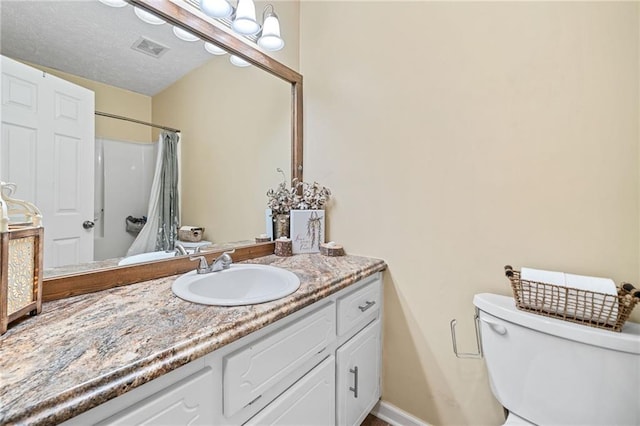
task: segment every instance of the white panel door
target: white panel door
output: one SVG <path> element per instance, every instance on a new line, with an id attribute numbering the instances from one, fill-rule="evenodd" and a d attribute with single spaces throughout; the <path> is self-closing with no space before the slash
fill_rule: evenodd
<path id="1" fill-rule="evenodd" d="M 94 163 L 94 92 L 2 56 L 2 141 L 0 167 L 0 179 L 18 184 L 17 197 L 33 202 L 42 210 L 45 229 L 45 249 L 44 264 L 45 268 L 93 261 L 93 228 L 83 228 L 84 221 L 93 221 Z"/>
<path id="2" fill-rule="evenodd" d="M 41 92 L 38 81 L 43 73 L 33 68 L 24 66 L 3 56 L 0 69 L 2 76 L 1 92 L 0 96 L 1 102 L 0 110 L 2 122 L 1 127 L 2 137 L 0 145 L 0 177 L 2 181 L 14 182 L 19 185 L 16 197 L 35 202 L 37 201 L 37 145 L 41 134 L 39 130 L 40 122 L 39 118 L 41 99 Z"/>

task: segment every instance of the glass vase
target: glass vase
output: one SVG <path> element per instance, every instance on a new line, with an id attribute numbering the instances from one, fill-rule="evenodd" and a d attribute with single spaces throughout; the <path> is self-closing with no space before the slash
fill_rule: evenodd
<path id="1" fill-rule="evenodd" d="M 290 218 L 289 214 L 278 214 L 274 216 L 274 239 L 277 239 L 281 237 L 290 237 Z"/>

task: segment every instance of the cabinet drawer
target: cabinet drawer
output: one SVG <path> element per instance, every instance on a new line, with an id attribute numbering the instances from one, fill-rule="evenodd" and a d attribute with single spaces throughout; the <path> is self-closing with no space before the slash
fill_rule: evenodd
<path id="1" fill-rule="evenodd" d="M 338 299 L 337 303 L 338 319 L 337 317 L 338 336 L 342 336 L 349 331 L 356 332 L 378 316 L 381 303 L 381 282 L 380 275 L 376 274 L 375 276 L 367 278 L 369 283 L 358 289 Z"/>
<path id="2" fill-rule="evenodd" d="M 223 358 L 223 408 L 225 417 L 230 418 L 247 406 L 247 412 L 253 411 L 254 407 L 248 407 L 256 402 L 265 394 L 276 396 L 290 386 L 326 356 L 326 349 L 332 342 L 335 337 L 335 324 L 336 312 L 335 304 L 331 302 L 297 321 L 258 340 L 228 355 Z M 270 401 L 260 400 L 258 405 L 265 405 Z"/>
<path id="3" fill-rule="evenodd" d="M 330 356 L 306 375 L 259 413 L 248 421 L 244 426 L 306 425 L 327 426 L 333 424 L 335 419 L 335 360 L 334 356 Z"/>

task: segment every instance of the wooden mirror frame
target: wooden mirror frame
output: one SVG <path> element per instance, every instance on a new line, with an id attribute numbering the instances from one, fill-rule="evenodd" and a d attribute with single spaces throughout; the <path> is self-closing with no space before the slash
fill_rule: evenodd
<path id="1" fill-rule="evenodd" d="M 302 75 L 263 53 L 263 52 L 194 13 L 168 0 L 127 0 L 133 5 L 158 15 L 171 24 L 179 26 L 193 33 L 202 39 L 216 44 L 231 54 L 237 55 L 257 67 L 291 84 L 292 118 L 291 176 L 302 182 L 303 170 L 303 161 L 302 102 L 303 92 Z M 164 260 L 134 265 L 114 267 L 45 278 L 43 282 L 43 301 L 49 301 L 164 277 L 184 273 L 195 268 L 187 255 L 174 259 Z M 233 256 L 235 262 L 272 254 L 274 250 L 274 243 L 271 242 L 238 247 Z M 203 253 L 209 262 L 219 255 L 223 250 Z"/>

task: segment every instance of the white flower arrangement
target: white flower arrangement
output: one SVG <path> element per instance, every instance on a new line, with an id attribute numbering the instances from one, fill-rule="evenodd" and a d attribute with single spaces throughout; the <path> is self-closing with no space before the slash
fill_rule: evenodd
<path id="1" fill-rule="evenodd" d="M 282 214 L 289 214 L 291 209 L 305 210 L 324 209 L 331 196 L 331 191 L 325 187 L 316 182 L 312 184 L 305 182 L 298 182 L 294 179 L 291 186 L 287 188 L 286 177 L 282 169 L 278 168 L 277 171 L 283 175 L 283 180 L 276 189 L 269 189 L 266 194 L 268 198 L 267 207 L 271 209 L 273 215 Z"/>
<path id="2" fill-rule="evenodd" d="M 331 196 L 331 191 L 325 187 L 316 182 L 312 184 L 305 182 L 301 182 L 296 185 L 302 190 L 296 191 L 296 195 L 294 199 L 294 208 L 302 210 L 320 210 L 324 209 L 326 204 Z"/>
<path id="3" fill-rule="evenodd" d="M 278 168 L 277 171 L 283 175 L 283 180 L 276 189 L 269 189 L 267 192 L 268 201 L 267 206 L 272 211 L 272 215 L 284 214 L 288 214 L 293 207 L 296 195 L 296 187 L 291 187 L 287 188 L 286 177 L 282 169 Z"/>

